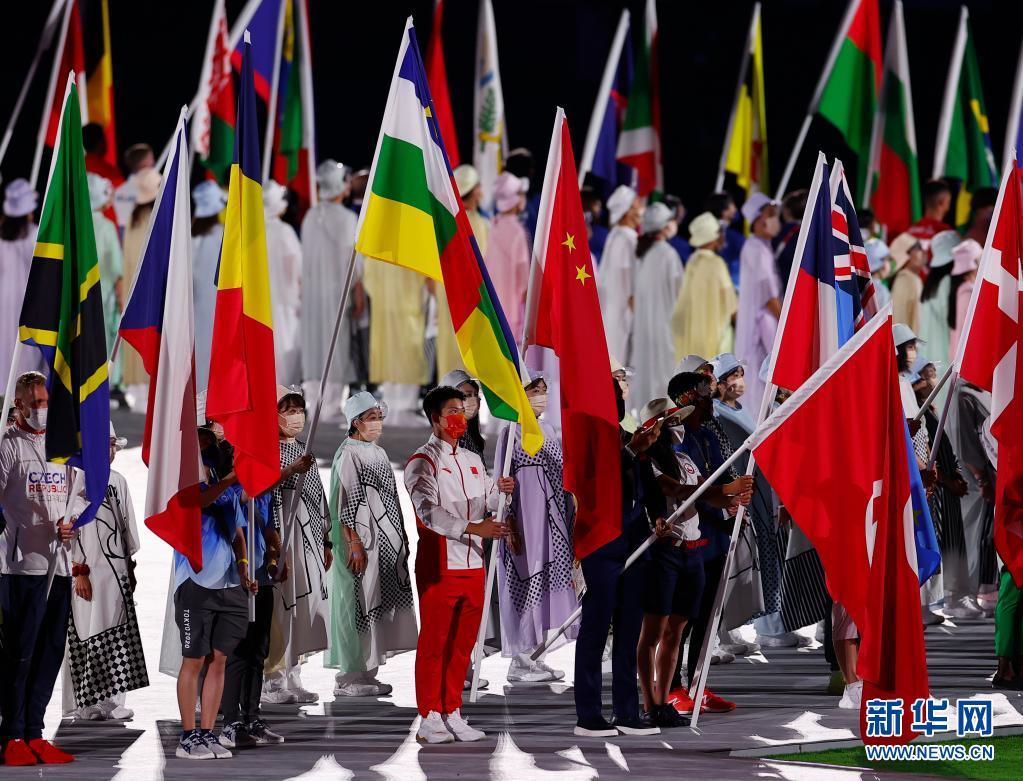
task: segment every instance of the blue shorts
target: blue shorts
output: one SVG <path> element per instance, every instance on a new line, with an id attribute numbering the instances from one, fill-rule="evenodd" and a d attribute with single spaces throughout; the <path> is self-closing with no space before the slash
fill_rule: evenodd
<path id="1" fill-rule="evenodd" d="M 644 597 L 644 613 L 660 616 L 677 615 L 691 620 L 698 615 L 705 583 L 704 565 L 700 552 L 665 544 L 656 544 L 651 548 L 652 558 L 647 567 L 647 586 Z"/>

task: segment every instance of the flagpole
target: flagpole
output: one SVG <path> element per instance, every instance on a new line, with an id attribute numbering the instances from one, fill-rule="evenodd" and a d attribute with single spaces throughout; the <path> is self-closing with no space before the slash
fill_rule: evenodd
<path id="1" fill-rule="evenodd" d="M 854 16 L 860 4 L 860 0 L 851 0 L 833 43 L 820 78 L 818 82 L 806 115 L 795 144 L 776 192 L 776 200 L 783 198 L 799 154 L 804 143 L 814 116 L 828 79 L 836 61 L 843 42 L 851 25 Z"/>
<path id="2" fill-rule="evenodd" d="M 318 428 L 328 377 L 352 287 L 356 262 L 356 251 L 353 245 L 349 260 L 346 277 L 321 375 L 319 391 L 310 425 L 309 433 L 302 457 L 310 455 Z M 290 533 L 300 501 L 307 472 L 298 473 L 295 490 L 284 510 L 284 514 L 280 532 L 282 542 L 279 557 L 283 561 L 291 538 Z"/>
<path id="3" fill-rule="evenodd" d="M 316 183 L 316 174 L 314 97 L 311 61 L 311 44 L 308 25 L 308 13 L 307 0 L 296 0 L 297 27 L 300 32 L 300 81 L 303 100 L 303 132 L 306 136 L 307 148 L 307 174 L 309 182 L 310 207 L 318 203 L 318 189 Z"/>
<path id="4" fill-rule="evenodd" d="M 955 393 L 964 354 L 971 333 L 983 280 L 989 265 L 994 262 L 993 240 L 1000 217 L 1005 193 L 1012 168 L 1016 163 L 1014 154 L 1005 167 L 983 250 L 963 329 L 956 347 L 956 352 L 946 374 L 951 376 L 950 390 L 945 400 L 935 434 L 932 438 L 931 449 L 927 466 L 929 470 L 934 468 L 941 439 L 946 425 L 949 412 Z M 930 402 L 937 391 L 937 386 L 927 401 Z"/>
<path id="5" fill-rule="evenodd" d="M 946 383 L 952 375 L 957 373 L 953 371 L 953 366 L 950 364 L 939 379 L 924 403 L 920 407 L 917 413 L 914 417 L 914 420 L 919 422 L 924 416 L 926 411 L 934 401 Z"/>
<path id="6" fill-rule="evenodd" d="M 248 520 L 246 534 L 246 558 L 248 558 L 249 562 L 246 568 L 250 580 L 256 580 L 255 561 L 255 497 L 248 497 Z M 248 615 L 248 621 L 251 623 L 256 620 L 255 611 L 255 595 L 247 589 Z"/>
<path id="7" fill-rule="evenodd" d="M 726 132 L 724 138 L 724 144 L 719 162 L 718 173 L 714 191 L 722 191 L 725 177 L 725 170 L 740 97 L 747 69 L 749 66 L 751 49 L 755 45 L 754 38 L 757 25 L 759 21 L 761 6 L 760 2 L 755 2 L 749 30 L 741 62 L 730 115 Z"/>
<path id="8" fill-rule="evenodd" d="M 55 94 L 63 54 L 67 41 L 67 34 L 74 0 L 67 0 L 59 35 L 60 42 L 54 51 L 54 58 L 43 107 L 41 119 L 29 182 L 35 188 L 41 164 L 41 160 Z"/>
<path id="9" fill-rule="evenodd" d="M 630 12 L 623 8 L 609 51 L 608 57 L 598 90 L 579 164 L 579 186 L 582 187 L 586 173 L 591 169 L 607 103 L 620 60 L 630 22 Z"/>
<path id="10" fill-rule="evenodd" d="M 50 13 L 44 25 L 43 31 L 36 52 L 26 75 L 0 144 L 0 163 L 4 158 L 8 147 L 13 135 L 13 131 L 34 78 L 43 53 L 52 43 L 58 16 L 63 4 L 66 0 L 58 0 L 51 9 Z"/>
<path id="11" fill-rule="evenodd" d="M 262 180 L 264 184 L 269 180 L 273 148 L 273 142 L 277 125 L 277 104 L 279 88 L 280 66 L 283 44 L 283 36 L 285 21 L 285 13 L 287 6 L 286 2 L 281 2 L 278 17 L 274 62 L 271 78 L 270 92 L 267 108 L 267 119 L 263 152 L 263 163 Z M 291 67 L 295 67 L 294 61 Z"/>
<path id="12" fill-rule="evenodd" d="M 696 666 L 697 687 L 694 702 L 701 703 L 709 671 L 708 656 L 711 642 L 717 632 L 723 607 L 724 591 L 730 571 L 738 538 L 747 509 L 741 505 L 736 515 L 724 566 L 719 581 L 711 613 L 711 622 L 705 635 Z M 761 426 L 770 413 L 770 406 L 777 393 L 777 387 L 772 381 L 780 345 L 780 337 L 785 331 L 799 272 L 799 263 L 792 265 L 777 329 L 769 358 L 769 378 L 762 397 L 755 430 Z M 794 257 L 799 258 L 803 255 L 808 228 L 822 181 L 822 165 L 825 161 L 823 154 L 819 152 L 807 203 L 808 207 L 804 212 L 797 241 Z M 752 476 L 755 470 L 755 458 L 751 452 L 744 475 Z M 699 708 L 695 706 L 690 726 L 695 729 L 699 721 Z M 693 687 L 693 681 L 689 681 L 690 692 Z M 748 367 L 752 370 L 759 371 L 759 367 Z"/>
<path id="13" fill-rule="evenodd" d="M 862 208 L 868 208 L 872 194 L 872 184 L 874 175 L 880 171 L 880 142 L 883 128 L 888 119 L 886 108 L 886 97 L 892 86 L 887 76 L 889 69 L 889 62 L 895 49 L 896 38 L 899 34 L 899 22 L 901 18 L 901 0 L 895 0 L 891 14 L 889 29 L 882 62 L 882 73 L 880 94 L 878 98 L 878 108 L 875 112 L 868 149 L 868 160 L 866 180 L 862 185 L 862 197 L 861 204 Z"/>
<path id="14" fill-rule="evenodd" d="M 473 703 L 477 702 L 481 663 L 483 658 L 484 644 L 489 626 L 490 606 L 496 573 L 500 541 L 492 540 L 491 554 L 487 572 L 484 593 L 483 609 L 472 659 L 472 680 L 469 700 Z M 504 428 L 508 435 L 504 453 L 502 468 L 496 479 L 509 476 L 515 444 L 515 424 L 511 423 Z M 510 497 L 501 493 L 495 522 L 501 524 L 505 520 L 507 508 L 510 503 Z"/>
<path id="15" fill-rule="evenodd" d="M 697 486 L 695 490 L 665 521 L 666 526 L 672 526 L 682 514 L 693 506 L 696 502 L 727 471 L 738 458 L 750 448 L 753 441 L 752 434 L 710 475 Z M 547 639 L 532 653 L 530 658 L 535 661 L 541 658 L 546 651 L 555 643 L 582 614 L 581 605 L 566 620 L 562 625 L 548 635 Z M 656 533 L 651 533 L 626 560 L 623 566 L 623 571 L 632 566 L 658 539 Z"/>
<path id="16" fill-rule="evenodd" d="M 47 573 L 46 592 L 47 600 L 50 593 L 56 570 L 58 555 L 62 555 L 67 564 L 69 543 L 60 542 L 59 537 L 51 545 Z M 71 488 L 68 498 L 62 525 L 67 525 L 71 518 L 73 504 L 81 486 L 82 470 L 72 467 L 74 473 Z M 71 576 L 71 569 L 69 565 L 67 574 Z"/>
<path id="17" fill-rule="evenodd" d="M 932 178 L 939 178 L 943 175 L 946 161 L 953 113 L 955 101 L 958 90 L 967 37 L 968 8 L 963 4 L 961 11 L 957 35 L 949 63 L 949 70 L 942 105 L 935 148 L 934 165 L 932 171 Z"/>
<path id="18" fill-rule="evenodd" d="M 1021 123 L 1021 112 L 1023 112 L 1023 47 L 1021 47 L 1020 56 L 1018 61 L 1011 99 L 1009 115 L 1007 124 L 1005 145 L 1003 158 L 1004 164 L 1008 165 L 1013 158 L 1017 140 L 1019 136 Z M 0 151 L 0 158 L 2 158 L 2 151 Z"/>

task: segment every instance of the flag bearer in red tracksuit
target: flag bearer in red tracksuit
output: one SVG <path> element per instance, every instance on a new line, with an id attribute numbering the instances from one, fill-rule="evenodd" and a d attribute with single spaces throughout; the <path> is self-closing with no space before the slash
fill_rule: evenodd
<path id="1" fill-rule="evenodd" d="M 481 740 L 486 734 L 470 726 L 460 715 L 464 679 L 482 616 L 485 583 L 482 538 L 502 538 L 508 534 L 508 525 L 494 521 L 499 492 L 509 494 L 514 490 L 514 478 L 506 477 L 495 482 L 488 474 L 480 456 L 457 445 L 466 428 L 464 393 L 452 387 L 438 387 L 425 396 L 422 407 L 434 430 L 428 442 L 411 456 L 403 473 L 416 515 L 419 541 L 415 568 L 421 615 L 415 674 L 417 702 L 422 721 L 416 738 L 421 742 L 434 743 Z"/>

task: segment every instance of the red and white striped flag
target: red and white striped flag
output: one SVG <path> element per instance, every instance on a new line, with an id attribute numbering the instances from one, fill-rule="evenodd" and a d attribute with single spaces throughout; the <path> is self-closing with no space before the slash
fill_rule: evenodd
<path id="1" fill-rule="evenodd" d="M 956 356 L 961 378 L 991 393 L 991 432 L 998 444 L 994 536 L 997 551 L 1011 572 L 1017 585 L 1023 587 L 1023 434 L 1023 198 L 1020 173 L 1013 160 L 1006 166 L 986 246 L 984 250 L 965 329 L 967 335 Z"/>

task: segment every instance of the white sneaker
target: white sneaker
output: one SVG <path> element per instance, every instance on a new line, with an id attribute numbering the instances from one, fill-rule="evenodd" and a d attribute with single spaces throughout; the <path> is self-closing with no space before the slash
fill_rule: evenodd
<path id="1" fill-rule="evenodd" d="M 334 697 L 362 697 L 385 696 L 391 693 L 392 687 L 386 684 L 378 683 L 336 683 L 334 690 Z"/>
<path id="2" fill-rule="evenodd" d="M 261 694 L 260 701 L 263 704 L 271 704 L 275 705 L 286 704 L 294 704 L 298 702 L 298 699 L 294 693 L 286 689 L 276 689 L 268 690 L 264 689 Z"/>
<path id="3" fill-rule="evenodd" d="M 507 675 L 507 679 L 511 682 L 540 682 L 549 681 L 554 679 L 550 672 L 539 667 L 539 665 L 528 665 L 522 662 L 518 655 L 512 658 Z"/>
<path id="4" fill-rule="evenodd" d="M 306 704 L 318 702 L 319 695 L 306 689 L 303 685 L 300 674 L 301 666 L 290 668 L 284 688 L 293 693 L 296 697 L 296 702 Z"/>
<path id="5" fill-rule="evenodd" d="M 97 704 L 80 709 L 78 718 L 85 720 L 104 720 L 106 715 L 101 707 Z"/>
<path id="6" fill-rule="evenodd" d="M 200 730 L 194 729 L 181 739 L 177 745 L 175 754 L 177 758 L 196 760 L 205 760 L 214 759 L 215 756 L 206 743 Z"/>
<path id="7" fill-rule="evenodd" d="M 549 666 L 542 660 L 536 660 L 535 666 L 549 673 L 554 681 L 558 681 L 564 679 L 565 675 L 565 672 Z"/>
<path id="8" fill-rule="evenodd" d="M 929 626 L 938 625 L 944 623 L 945 618 L 942 616 L 928 609 L 922 609 L 922 618 L 924 626 Z"/>
<path id="9" fill-rule="evenodd" d="M 861 679 L 845 686 L 843 694 L 839 702 L 838 707 L 844 709 L 860 710 L 861 705 L 863 683 Z"/>
<path id="10" fill-rule="evenodd" d="M 471 727 L 467 721 L 461 717 L 459 709 L 443 717 L 444 722 L 447 728 L 459 742 L 471 742 L 481 740 L 487 736 L 484 732 L 475 728 Z"/>
<path id="11" fill-rule="evenodd" d="M 962 619 L 978 619 L 983 617 L 983 611 L 968 604 L 965 600 L 954 603 L 947 607 L 942 611 L 947 617 Z"/>
<path id="12" fill-rule="evenodd" d="M 734 662 L 735 658 L 735 655 L 719 648 L 713 651 L 711 658 L 711 664 L 728 664 Z"/>
<path id="13" fill-rule="evenodd" d="M 779 635 L 765 635 L 757 634 L 755 641 L 765 648 L 773 648 L 806 647 L 811 643 L 810 639 L 803 636 L 795 632 L 786 632 Z"/>
<path id="14" fill-rule="evenodd" d="M 202 738 L 207 747 L 216 759 L 222 759 L 231 758 L 233 755 L 230 750 L 220 743 L 218 736 L 214 732 L 210 731 L 203 734 Z"/>
<path id="15" fill-rule="evenodd" d="M 113 708 L 105 712 L 106 717 L 108 720 L 119 721 L 124 721 L 132 719 L 134 715 L 134 711 L 126 707 L 118 705 Z"/>
<path id="16" fill-rule="evenodd" d="M 416 737 L 417 741 L 422 743 L 433 744 L 451 743 L 455 741 L 455 737 L 448 729 L 440 714 L 435 711 L 430 711 L 427 717 L 422 718 Z"/>

